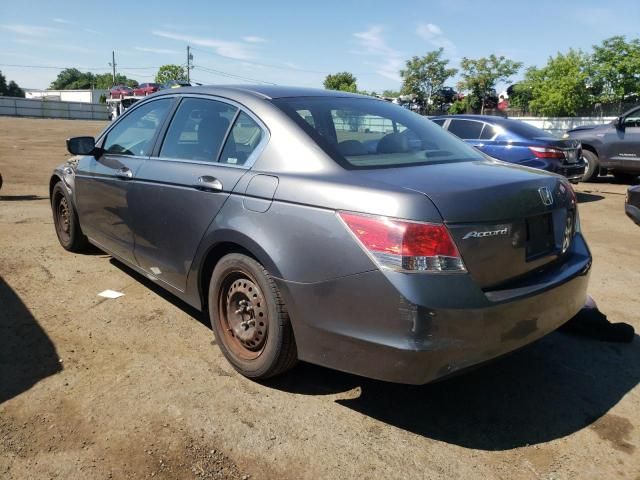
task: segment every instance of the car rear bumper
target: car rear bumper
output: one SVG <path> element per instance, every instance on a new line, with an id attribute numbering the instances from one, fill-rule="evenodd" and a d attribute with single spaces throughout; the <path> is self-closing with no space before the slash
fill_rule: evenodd
<path id="1" fill-rule="evenodd" d="M 586 164 L 583 159 L 581 162 L 574 164 L 565 164 L 561 165 L 555 173 L 561 174 L 571 181 L 580 181 L 584 175 L 586 168 Z"/>
<path id="2" fill-rule="evenodd" d="M 300 359 L 339 370 L 387 381 L 414 384 L 423 384 L 463 369 L 492 359 L 524 346 L 555 330 L 578 312 L 586 300 L 591 258 L 583 238 L 579 234 L 566 261 L 543 274 L 533 282 L 519 284 L 508 290 L 484 292 L 475 286 L 469 275 L 436 275 L 406 274 L 376 270 L 319 283 L 307 284 L 277 280 L 291 315 Z"/>

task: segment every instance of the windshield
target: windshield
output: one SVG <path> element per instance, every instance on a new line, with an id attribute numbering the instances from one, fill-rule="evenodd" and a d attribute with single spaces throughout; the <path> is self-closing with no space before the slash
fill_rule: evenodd
<path id="1" fill-rule="evenodd" d="M 329 155 L 346 168 L 384 168 L 435 163 L 479 160 L 484 158 L 480 153 L 424 117 L 391 103 L 371 98 L 337 97 L 293 97 L 275 99 L 271 101 L 303 128 Z"/>

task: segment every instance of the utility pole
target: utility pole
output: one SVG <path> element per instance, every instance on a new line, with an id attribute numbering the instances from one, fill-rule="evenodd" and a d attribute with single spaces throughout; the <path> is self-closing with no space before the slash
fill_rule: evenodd
<path id="1" fill-rule="evenodd" d="M 116 68 L 115 55 L 115 51 L 112 51 L 112 62 L 108 64 L 111 66 L 112 66 L 112 74 L 113 84 L 115 87 L 116 81 Z"/>
<path id="2" fill-rule="evenodd" d="M 187 82 L 191 83 L 190 82 L 190 71 L 192 67 L 191 66 L 191 61 L 193 60 L 193 56 L 190 52 L 190 47 L 188 44 L 186 48 L 187 52 L 187 66 L 186 71 L 187 69 Z"/>

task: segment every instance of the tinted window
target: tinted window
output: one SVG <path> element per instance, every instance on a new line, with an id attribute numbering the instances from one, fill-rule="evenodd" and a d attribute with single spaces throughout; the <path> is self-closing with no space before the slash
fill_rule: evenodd
<path id="1" fill-rule="evenodd" d="M 251 154 L 262 140 L 264 133 L 262 129 L 250 116 L 242 111 L 238 116 L 230 133 L 219 161 L 222 163 L 233 165 L 244 165 Z"/>
<path id="2" fill-rule="evenodd" d="M 481 122 L 468 120 L 456 119 L 452 119 L 449 125 L 448 129 L 449 131 L 462 139 L 479 139 L 484 124 Z"/>
<path id="3" fill-rule="evenodd" d="M 442 127 L 444 124 L 446 120 L 447 119 L 434 119 L 433 122 Z"/>
<path id="4" fill-rule="evenodd" d="M 508 133 L 513 133 L 520 136 L 527 138 L 552 138 L 557 137 L 551 133 L 538 128 L 519 120 L 508 120 L 503 123 L 498 125 L 502 126 Z"/>
<path id="5" fill-rule="evenodd" d="M 315 122 L 311 112 L 309 110 L 303 109 L 301 110 L 297 110 L 298 115 L 299 115 L 308 123 L 313 127 L 315 127 Z"/>
<path id="6" fill-rule="evenodd" d="M 103 145 L 104 152 L 113 154 L 147 156 L 150 155 L 153 146 L 152 141 L 156 132 L 162 123 L 169 109 L 172 99 L 162 99 L 147 103 L 136 108 L 125 116 L 109 131 Z"/>
<path id="7" fill-rule="evenodd" d="M 346 168 L 373 168 L 406 166 L 441 162 L 476 160 L 483 158 L 477 151 L 444 132 L 438 125 L 415 113 L 391 103 L 369 98 L 326 96 L 328 97 L 294 97 L 273 99 L 272 102 L 282 110 L 316 141 L 329 155 Z M 313 117 L 313 124 L 306 120 L 307 115 Z M 305 115 L 298 113 L 304 111 Z"/>
<path id="8" fill-rule="evenodd" d="M 495 128 L 491 125 L 485 123 L 480 136 L 480 139 L 484 139 L 487 140 L 491 139 L 495 136 L 497 132 Z"/>
<path id="9" fill-rule="evenodd" d="M 216 162 L 228 130 L 237 110 L 235 106 L 216 101 L 197 98 L 185 98 L 181 103 L 172 120 L 164 140 L 160 153 L 161 157 L 189 160 Z"/>

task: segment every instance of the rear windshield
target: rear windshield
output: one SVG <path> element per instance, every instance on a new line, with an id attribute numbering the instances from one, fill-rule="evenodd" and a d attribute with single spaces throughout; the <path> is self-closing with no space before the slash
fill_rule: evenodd
<path id="1" fill-rule="evenodd" d="M 384 168 L 448 162 L 472 161 L 484 158 L 480 153 L 426 118 L 396 105 L 376 99 L 345 97 L 292 97 L 273 99 L 273 103 L 283 111 L 304 129 L 329 155 L 346 168 Z"/>
<path id="2" fill-rule="evenodd" d="M 559 137 L 550 132 L 540 129 L 524 122 L 519 120 L 511 120 L 508 125 L 504 125 L 505 129 L 512 132 L 517 135 L 530 139 L 535 138 L 559 138 Z"/>

